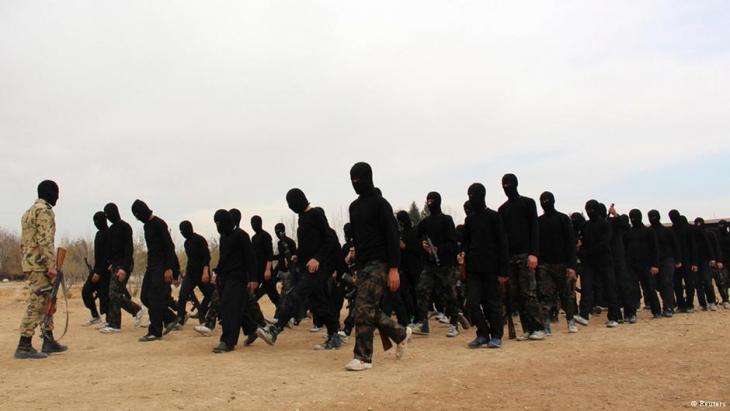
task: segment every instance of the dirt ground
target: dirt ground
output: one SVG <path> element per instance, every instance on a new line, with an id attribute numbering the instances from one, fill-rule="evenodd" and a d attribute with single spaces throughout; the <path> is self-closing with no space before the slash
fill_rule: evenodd
<path id="1" fill-rule="evenodd" d="M 310 349 L 325 336 L 308 332 L 310 321 L 284 333 L 275 348 L 258 341 L 251 347 L 239 347 L 232 353 L 215 355 L 210 352 L 218 338 L 197 336 L 190 322 L 182 331 L 170 333 L 163 341 L 143 344 L 136 341 L 145 331 L 134 327 L 130 316 L 123 314 L 123 333 L 109 336 L 79 325 L 90 316 L 78 296 L 70 299 L 70 329 L 63 341 L 71 350 L 45 360 L 23 361 L 12 359 L 18 336 L 16 331 L 24 306 L 24 288 L 12 283 L 0 285 L 0 345 L 5 353 L 0 355 L 0 409 L 28 409 L 121 410 L 204 409 L 325 410 L 333 409 L 382 410 L 405 409 L 496 409 L 545 410 L 582 409 L 692 409 L 691 401 L 730 401 L 730 348 L 730 310 L 679 315 L 671 319 L 650 320 L 646 310 L 641 313 L 639 324 L 611 329 L 603 327 L 604 316 L 594 319 L 590 326 L 571 336 L 563 321 L 554 327 L 554 335 L 542 343 L 506 341 L 501 350 L 467 350 L 466 345 L 474 335 L 473 328 L 454 339 L 445 337 L 446 327 L 432 325 L 431 337 L 415 337 L 404 359 L 396 362 L 393 352 L 384 353 L 377 343 L 373 370 L 352 374 L 342 368 L 352 357 L 353 340 L 337 352 L 320 352 Z M 274 310 L 265 297 L 264 312 L 269 316 Z M 36 337 L 33 344 L 39 349 L 40 341 Z"/>

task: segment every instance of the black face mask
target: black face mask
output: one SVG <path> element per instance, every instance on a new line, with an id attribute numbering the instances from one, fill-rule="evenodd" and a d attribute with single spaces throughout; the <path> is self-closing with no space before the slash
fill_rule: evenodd
<path id="1" fill-rule="evenodd" d="M 59 187 L 54 181 L 50 180 L 44 180 L 38 185 L 37 190 L 38 198 L 45 200 L 51 207 L 55 206 L 59 197 Z"/>
<path id="2" fill-rule="evenodd" d="M 629 227 L 630 223 L 629 218 L 629 216 L 625 214 L 623 214 L 619 216 L 619 221 L 620 221 L 622 226 L 625 227 Z"/>
<path id="3" fill-rule="evenodd" d="M 187 239 L 192 238 L 190 237 L 194 234 L 193 227 L 190 221 L 184 220 L 186 221 L 182 221 L 179 225 L 179 229 L 182 236 Z"/>
<path id="4" fill-rule="evenodd" d="M 468 189 L 467 193 L 469 198 L 468 202 L 469 204 L 469 208 L 474 212 L 479 212 L 483 211 L 486 207 L 485 199 L 486 195 L 486 190 L 484 186 L 480 183 L 473 183 Z"/>
<path id="5" fill-rule="evenodd" d="M 670 221 L 671 221 L 673 225 L 680 225 L 681 223 L 681 216 L 678 210 L 674 209 L 669 211 L 669 215 Z"/>
<path id="6" fill-rule="evenodd" d="M 242 216 L 241 211 L 235 208 L 233 208 L 228 211 L 229 213 L 234 226 L 234 228 L 236 228 L 240 227 L 240 223 Z"/>
<path id="7" fill-rule="evenodd" d="M 94 214 L 93 219 L 94 224 L 99 231 L 102 231 L 108 229 L 106 217 L 104 212 L 99 211 Z"/>
<path id="8" fill-rule="evenodd" d="M 629 219 L 631 223 L 632 227 L 637 228 L 642 227 L 644 226 L 642 220 L 643 219 L 641 211 L 637 209 L 632 209 L 629 213 Z"/>
<path id="9" fill-rule="evenodd" d="M 724 234 L 728 232 L 727 226 L 727 222 L 724 220 L 720 220 L 718 223 L 718 227 L 720 231 L 720 232 Z"/>
<path id="10" fill-rule="evenodd" d="M 579 213 L 575 213 L 571 214 L 571 220 L 574 230 L 578 230 L 578 231 L 582 230 L 586 222 L 584 216 Z"/>
<path id="11" fill-rule="evenodd" d="M 599 203 L 595 200 L 590 200 L 585 204 L 585 209 L 586 213 L 591 221 L 595 221 L 599 219 L 600 219 Z"/>
<path id="12" fill-rule="evenodd" d="M 104 209 L 104 213 L 107 219 L 113 224 L 118 223 L 116 222 L 122 221 L 121 220 L 117 205 L 113 203 L 109 203 L 105 205 Z"/>
<path id="13" fill-rule="evenodd" d="M 435 192 L 430 192 L 427 196 L 427 206 L 429 211 L 431 215 L 436 215 L 441 214 L 441 197 L 439 193 Z M 429 203 L 430 200 L 430 205 Z"/>
<path id="14" fill-rule="evenodd" d="M 285 235 L 285 227 L 283 223 L 277 223 L 274 230 L 277 237 L 277 238 L 282 239 Z"/>
<path id="15" fill-rule="evenodd" d="M 461 225 L 459 225 L 455 227 L 456 239 L 457 243 L 461 243 L 463 242 L 464 226 L 460 224 Z"/>
<path id="16" fill-rule="evenodd" d="M 353 234 L 352 227 L 350 223 L 346 223 L 343 227 L 343 231 L 344 233 L 345 239 L 347 242 L 351 242 L 353 238 Z"/>
<path id="17" fill-rule="evenodd" d="M 554 195 L 550 192 L 546 191 L 541 194 L 540 199 L 541 206 L 546 214 L 555 211 L 555 200 Z"/>
<path id="18" fill-rule="evenodd" d="M 607 216 L 608 215 L 606 205 L 602 203 L 599 203 L 598 207 L 599 217 L 605 219 Z"/>
<path id="19" fill-rule="evenodd" d="M 660 217 L 660 213 L 656 210 L 650 210 L 648 213 L 648 218 L 651 226 L 656 228 L 661 226 Z"/>
<path id="20" fill-rule="evenodd" d="M 145 223 L 148 222 L 152 214 L 152 210 L 146 205 L 146 203 L 138 199 L 132 204 L 132 213 L 138 221 Z"/>
<path id="21" fill-rule="evenodd" d="M 350 169 L 350 176 L 353 188 L 358 195 L 370 194 L 374 189 L 373 179 L 371 166 L 364 162 L 358 162 Z"/>
<path id="22" fill-rule="evenodd" d="M 306 196 L 303 191 L 297 188 L 292 188 L 286 195 L 286 200 L 289 208 L 294 212 L 298 214 L 303 213 L 310 204 Z"/>
<path id="23" fill-rule="evenodd" d="M 467 201 L 464 202 L 463 207 L 466 217 L 467 216 L 471 215 L 473 211 L 470 203 L 468 199 Z"/>
<path id="24" fill-rule="evenodd" d="M 228 235 L 232 233 L 234 229 L 234 223 L 232 218 L 230 212 L 220 209 L 215 212 L 214 216 L 214 220 L 218 233 L 222 235 Z"/>
<path id="25" fill-rule="evenodd" d="M 254 231 L 254 232 L 258 233 L 262 231 L 262 220 L 260 216 L 253 216 L 250 221 L 252 227 Z"/>
<path id="26" fill-rule="evenodd" d="M 411 229 L 412 227 L 412 223 L 410 217 L 407 212 L 403 211 L 399 211 L 396 215 L 396 218 L 399 224 L 402 228 L 403 229 Z"/>
<path id="27" fill-rule="evenodd" d="M 698 217 L 694 220 L 695 226 L 702 228 L 704 226 L 705 222 L 703 218 Z"/>
<path id="28" fill-rule="evenodd" d="M 517 177 L 513 174 L 505 174 L 502 179 L 502 185 L 506 196 L 511 199 L 518 197 L 519 195 L 517 188 L 518 186 L 518 181 Z"/>

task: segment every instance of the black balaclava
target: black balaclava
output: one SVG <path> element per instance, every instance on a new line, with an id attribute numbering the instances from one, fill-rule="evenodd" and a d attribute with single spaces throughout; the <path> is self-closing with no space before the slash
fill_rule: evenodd
<path id="1" fill-rule="evenodd" d="M 570 215 L 571 220 L 574 230 L 581 231 L 585 225 L 586 221 L 582 214 L 577 212 L 575 212 Z"/>
<path id="2" fill-rule="evenodd" d="M 705 223 L 704 219 L 700 217 L 698 217 L 694 220 L 695 226 L 699 227 L 703 227 Z"/>
<path id="3" fill-rule="evenodd" d="M 412 223 L 409 214 L 405 211 L 400 210 L 396 215 L 396 218 L 399 223 L 403 229 L 408 229 L 412 228 Z"/>
<path id="4" fill-rule="evenodd" d="M 632 209 L 629 213 L 629 217 L 632 227 L 636 228 L 643 227 L 644 225 L 642 221 L 642 214 L 640 210 L 636 209 Z"/>
<path id="5" fill-rule="evenodd" d="M 608 215 L 606 205 L 603 203 L 599 203 L 598 205 L 599 209 L 598 207 L 600 218 L 606 219 Z"/>
<path id="6" fill-rule="evenodd" d="M 214 220 L 218 233 L 222 235 L 228 235 L 232 233 L 235 227 L 233 219 L 230 212 L 224 209 L 220 209 L 215 212 L 214 216 Z"/>
<path id="7" fill-rule="evenodd" d="M 190 237 L 194 234 L 193 227 L 190 221 L 187 220 L 183 221 L 179 224 L 179 229 L 182 236 L 187 239 L 192 238 Z"/>
<path id="8" fill-rule="evenodd" d="M 546 191 L 541 194 L 540 199 L 541 206 L 545 213 L 550 213 L 555 211 L 555 200 L 554 195 L 550 192 Z"/>
<path id="9" fill-rule="evenodd" d="M 306 196 L 302 190 L 298 188 L 293 188 L 287 192 L 286 196 L 286 200 L 289 208 L 294 212 L 298 214 L 303 213 L 310 204 Z"/>
<path id="10" fill-rule="evenodd" d="M 585 205 L 585 211 L 588 216 L 589 220 L 594 221 L 600 219 L 600 205 L 597 200 L 591 199 Z"/>
<path id="11" fill-rule="evenodd" d="M 258 233 L 262 231 L 262 218 L 256 215 L 251 218 L 250 223 L 254 231 L 254 232 Z"/>
<path id="12" fill-rule="evenodd" d="M 618 217 L 623 227 L 629 227 L 630 223 L 629 215 L 623 214 Z"/>
<path id="13" fill-rule="evenodd" d="M 146 203 L 138 199 L 132 204 L 131 210 L 132 208 L 132 213 L 138 221 L 145 223 L 149 220 L 152 214 L 152 210 L 148 207 Z"/>
<path id="14" fill-rule="evenodd" d="M 343 230 L 346 242 L 351 242 L 353 239 L 353 232 L 352 228 L 351 223 L 347 222 L 343 227 Z"/>
<path id="15" fill-rule="evenodd" d="M 674 209 L 671 209 L 668 214 L 671 221 L 673 225 L 679 225 L 681 222 L 681 215 L 678 210 Z"/>
<path id="16" fill-rule="evenodd" d="M 649 211 L 647 215 L 651 226 L 654 227 L 660 227 L 661 225 L 661 219 L 660 214 L 656 209 L 655 211 L 654 209 Z"/>
<path id="17" fill-rule="evenodd" d="M 121 219 L 118 208 L 115 203 L 109 203 L 107 204 L 106 204 L 103 210 L 106 217 L 112 224 L 119 222 Z"/>
<path id="18" fill-rule="evenodd" d="M 426 199 L 427 200 L 427 206 L 429 211 L 431 215 L 437 215 L 442 213 L 441 208 L 441 197 L 439 193 L 435 192 L 429 192 Z M 431 204 L 428 204 L 428 200 L 432 200 Z"/>
<path id="19" fill-rule="evenodd" d="M 282 223 L 278 223 L 275 225 L 274 232 L 275 230 L 275 234 L 280 240 L 285 234 L 285 225 Z"/>
<path id="20" fill-rule="evenodd" d="M 515 175 L 510 173 L 511 174 L 505 174 L 502 179 L 502 183 L 503 189 L 506 195 L 510 199 L 518 198 L 519 194 L 517 189 L 518 185 L 518 180 Z"/>
<path id="21" fill-rule="evenodd" d="M 720 220 L 718 223 L 718 227 L 719 229 L 723 234 L 728 232 L 728 226 L 726 221 L 724 220 Z"/>
<path id="22" fill-rule="evenodd" d="M 108 227 L 105 213 L 101 211 L 94 213 L 93 220 L 94 224 L 99 231 L 102 231 L 107 229 Z"/>
<path id="23" fill-rule="evenodd" d="M 474 212 L 480 212 L 486 209 L 485 196 L 486 198 L 486 190 L 484 186 L 480 183 L 474 183 L 469 186 L 467 194 L 468 194 L 469 199 L 468 201 L 470 209 Z M 465 207 L 466 210 L 466 204 Z"/>
<path id="24" fill-rule="evenodd" d="M 242 216 L 241 211 L 235 208 L 233 208 L 227 211 L 230 213 L 230 214 L 232 222 L 233 222 L 234 228 L 238 228 L 240 227 L 240 223 Z"/>
<path id="25" fill-rule="evenodd" d="M 470 200 L 464 201 L 463 208 L 466 215 L 467 216 L 471 215 L 473 210 L 469 201 Z"/>
<path id="26" fill-rule="evenodd" d="M 679 218 L 680 223 L 685 226 L 687 226 L 689 225 L 688 220 L 685 215 L 680 215 Z"/>
<path id="27" fill-rule="evenodd" d="M 38 198 L 42 199 L 49 203 L 52 207 L 55 206 L 59 197 L 59 187 L 54 181 L 50 180 L 44 180 L 38 185 L 37 190 Z"/>
<path id="28" fill-rule="evenodd" d="M 455 227 L 456 237 L 456 239 L 458 243 L 462 243 L 463 241 L 464 229 L 464 225 L 460 224 Z"/>
<path id="29" fill-rule="evenodd" d="M 350 176 L 353 188 L 358 195 L 370 194 L 374 189 L 372 170 L 371 166 L 364 162 L 359 162 L 352 166 L 350 172 Z"/>

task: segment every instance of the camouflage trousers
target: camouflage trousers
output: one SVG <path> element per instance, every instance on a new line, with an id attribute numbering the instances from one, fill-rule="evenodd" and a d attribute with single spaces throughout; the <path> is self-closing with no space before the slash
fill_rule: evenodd
<path id="1" fill-rule="evenodd" d="M 456 276 L 453 267 L 446 267 L 426 266 L 421 273 L 416 289 L 417 299 L 417 310 L 415 318 L 417 322 L 428 320 L 428 310 L 431 305 L 433 293 L 443 300 L 445 313 L 449 318 L 452 325 L 457 325 L 459 309 L 455 290 Z"/>
<path id="2" fill-rule="evenodd" d="M 538 289 L 537 294 L 545 314 L 549 313 L 552 308 L 559 302 L 560 306 L 566 314 L 566 318 L 569 322 L 575 315 L 576 298 L 575 287 L 575 280 L 568 280 L 566 274 L 567 266 L 563 264 L 540 264 L 537 270 L 536 277 Z"/>
<path id="3" fill-rule="evenodd" d="M 531 270 L 527 267 L 527 254 L 522 254 L 511 257 L 509 264 L 509 297 L 513 304 L 517 305 L 523 332 L 530 333 L 544 329 L 544 319 L 543 310 L 537 296 L 537 283 L 535 271 Z"/>
<path id="4" fill-rule="evenodd" d="M 108 311 L 106 316 L 108 325 L 110 327 L 120 329 L 121 327 L 121 310 L 123 309 L 132 315 L 136 315 L 142 307 L 132 301 L 131 296 L 127 288 L 127 283 L 131 274 L 129 273 L 124 281 L 119 281 L 116 276 L 117 269 L 115 267 L 112 271 L 110 279 L 109 290 L 109 294 Z"/>
<path id="5" fill-rule="evenodd" d="M 24 337 L 33 337 L 36 327 L 41 326 L 41 328 L 45 328 L 44 321 L 45 313 L 47 308 L 49 296 L 48 294 L 37 295 L 34 291 L 40 288 L 49 286 L 50 282 L 45 272 L 39 271 L 31 271 L 27 277 L 27 290 L 28 294 L 27 299 L 27 308 L 22 318 L 20 326 L 20 334 Z M 51 317 L 50 325 L 42 331 L 53 331 L 53 322 Z"/>
<path id="6" fill-rule="evenodd" d="M 397 344 L 403 341 L 406 337 L 406 329 L 384 314 L 380 308 L 380 303 L 387 286 L 387 268 L 385 263 L 378 261 L 372 261 L 359 270 L 357 274 L 357 292 L 355 300 L 355 324 L 357 336 L 354 351 L 354 358 L 368 363 L 372 363 L 374 330 L 377 328 L 382 338 L 391 340 Z"/>

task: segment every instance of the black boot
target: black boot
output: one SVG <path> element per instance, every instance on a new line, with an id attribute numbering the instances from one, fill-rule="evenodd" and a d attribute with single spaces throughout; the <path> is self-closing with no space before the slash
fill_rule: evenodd
<path id="1" fill-rule="evenodd" d="M 54 339 L 52 331 L 45 332 L 43 339 L 42 352 L 47 354 L 64 352 L 67 351 L 68 347 L 60 344 Z"/>
<path id="2" fill-rule="evenodd" d="M 39 352 L 32 347 L 31 341 L 31 337 L 27 337 L 21 336 L 19 342 L 18 346 L 14 355 L 16 359 L 39 359 L 46 358 L 49 356 L 45 353 Z"/>

